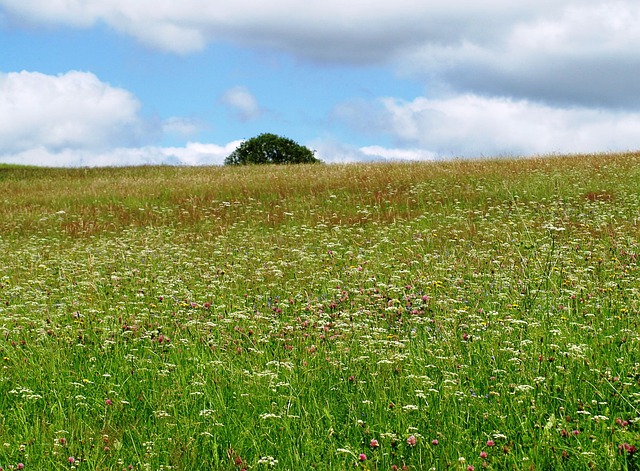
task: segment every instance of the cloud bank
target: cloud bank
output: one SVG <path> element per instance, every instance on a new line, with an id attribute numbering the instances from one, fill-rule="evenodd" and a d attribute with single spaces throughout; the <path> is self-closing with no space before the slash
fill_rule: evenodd
<path id="1" fill-rule="evenodd" d="M 640 81 L 634 79 L 640 71 L 640 50 L 634 46 L 640 43 L 640 3 L 633 1 L 615 1 L 591 1 L 575 3 L 560 0 L 556 9 L 539 8 L 538 14 L 529 19 L 503 25 L 503 30 L 497 37 L 479 36 L 474 38 L 460 37 L 457 43 L 444 46 L 436 43 L 426 43 L 405 52 L 400 67 L 409 75 L 435 79 L 452 90 L 495 96 L 499 95 L 538 101 L 561 106 L 572 105 L 637 109 L 640 105 Z"/>
<path id="2" fill-rule="evenodd" d="M 71 148 L 82 149 L 99 149 L 118 144 L 135 144 L 144 138 L 145 126 L 139 115 L 140 104 L 133 95 L 125 90 L 109 86 L 90 73 L 73 71 L 62 75 L 54 76 L 25 71 L 16 73 L 0 74 L 0 153 L 18 152 L 40 146 L 55 151 Z"/>
<path id="3" fill-rule="evenodd" d="M 640 81 L 634 79 L 640 70 L 640 27 L 640 3 L 635 0 L 496 0 L 431 0 L 364 1 L 310 0 L 302 4 L 292 0 L 274 0 L 267 3 L 257 0 L 239 0 L 217 5 L 205 0 L 186 0 L 179 2 L 100 0 L 53 2 L 46 0 L 0 0 L 0 6 L 13 21 L 89 28 L 101 22 L 156 49 L 184 54 L 200 50 L 214 42 L 230 42 L 253 48 L 269 48 L 289 53 L 303 60 L 356 65 L 367 64 L 390 65 L 400 72 L 465 93 L 497 95 L 556 103 L 596 106 L 640 106 Z"/>
<path id="4" fill-rule="evenodd" d="M 24 71 L 16 73 L 0 74 L 0 162 L 22 164 L 60 166 L 108 166 L 154 164 L 199 165 L 222 164 L 225 157 L 235 149 L 239 140 L 224 145 L 206 144 L 191 142 L 182 147 L 159 147 L 145 143 L 158 133 L 191 134 L 198 125 L 181 118 L 171 118 L 162 123 L 154 123 L 141 117 L 139 101 L 129 92 L 102 82 L 92 73 L 73 71 L 56 76 Z"/>
<path id="5" fill-rule="evenodd" d="M 495 155 L 523 155 L 556 153 L 624 151 L 637 147 L 640 128 L 640 114 L 621 110 L 609 110 L 581 107 L 555 107 L 526 100 L 517 100 L 505 98 L 491 98 L 469 94 L 449 98 L 435 99 L 420 98 L 410 101 L 388 98 L 379 99 L 376 103 L 358 102 L 342 104 L 335 112 L 336 116 L 343 118 L 347 124 L 377 134 L 387 134 L 400 145 L 427 149 L 432 155 L 443 157 Z"/>
<path id="6" fill-rule="evenodd" d="M 224 146 L 191 142 L 181 147 L 166 147 L 152 146 L 113 148 L 102 150 L 86 150 L 70 148 L 55 152 L 43 147 L 32 148 L 24 151 L 0 156 L 0 162 L 13 164 L 42 166 L 44 162 L 49 167 L 99 167 L 122 166 L 155 165 L 222 165 L 226 157 L 239 145 L 241 141 L 234 141 Z"/>

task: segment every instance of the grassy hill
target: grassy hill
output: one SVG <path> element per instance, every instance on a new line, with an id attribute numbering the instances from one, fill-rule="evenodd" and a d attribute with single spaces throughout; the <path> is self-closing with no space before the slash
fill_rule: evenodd
<path id="1" fill-rule="evenodd" d="M 638 469 L 640 381 L 639 279 L 640 154 L 623 154 L 435 163 L 190 168 L 162 167 L 87 169 L 52 169 L 0 166 L 0 444 L 0 467 L 32 469 L 285 469 L 619 469 Z"/>

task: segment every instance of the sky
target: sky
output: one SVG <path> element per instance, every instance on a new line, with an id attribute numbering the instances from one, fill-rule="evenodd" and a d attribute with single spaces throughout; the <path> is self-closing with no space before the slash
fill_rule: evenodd
<path id="1" fill-rule="evenodd" d="M 640 3 L 636 0 L 292 0 L 235 0 L 229 3 L 206 0 L 0 0 L 0 162 L 50 166 L 109 166 L 155 164 L 218 165 L 244 140 L 265 132 L 286 136 L 313 150 L 327 163 L 390 160 L 428 160 L 626 151 L 640 149 Z"/>

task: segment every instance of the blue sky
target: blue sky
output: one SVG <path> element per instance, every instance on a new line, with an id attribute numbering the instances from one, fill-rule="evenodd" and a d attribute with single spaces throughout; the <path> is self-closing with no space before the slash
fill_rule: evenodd
<path id="1" fill-rule="evenodd" d="M 635 150 L 640 146 L 640 28 L 640 4 L 634 0 L 524 0 L 517 2 L 506 0 L 443 0 L 351 1 L 239 0 L 223 6 L 203 0 L 96 0 L 52 2 L 48 0 L 0 0 L 0 162 L 60 166 L 164 164 L 220 164 L 240 141 L 266 131 L 284 135 L 312 148 L 326 162 L 470 157 Z"/>

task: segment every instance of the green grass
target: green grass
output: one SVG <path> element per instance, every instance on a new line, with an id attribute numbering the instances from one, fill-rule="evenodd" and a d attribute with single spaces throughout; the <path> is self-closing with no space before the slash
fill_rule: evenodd
<path id="1" fill-rule="evenodd" d="M 640 154 L 440 163 L 222 168 L 151 167 L 108 169 L 52 169 L 0 166 L 0 465 L 4 469 L 62 470 L 257 469 L 438 469 L 638 469 L 640 386 L 639 264 Z"/>

